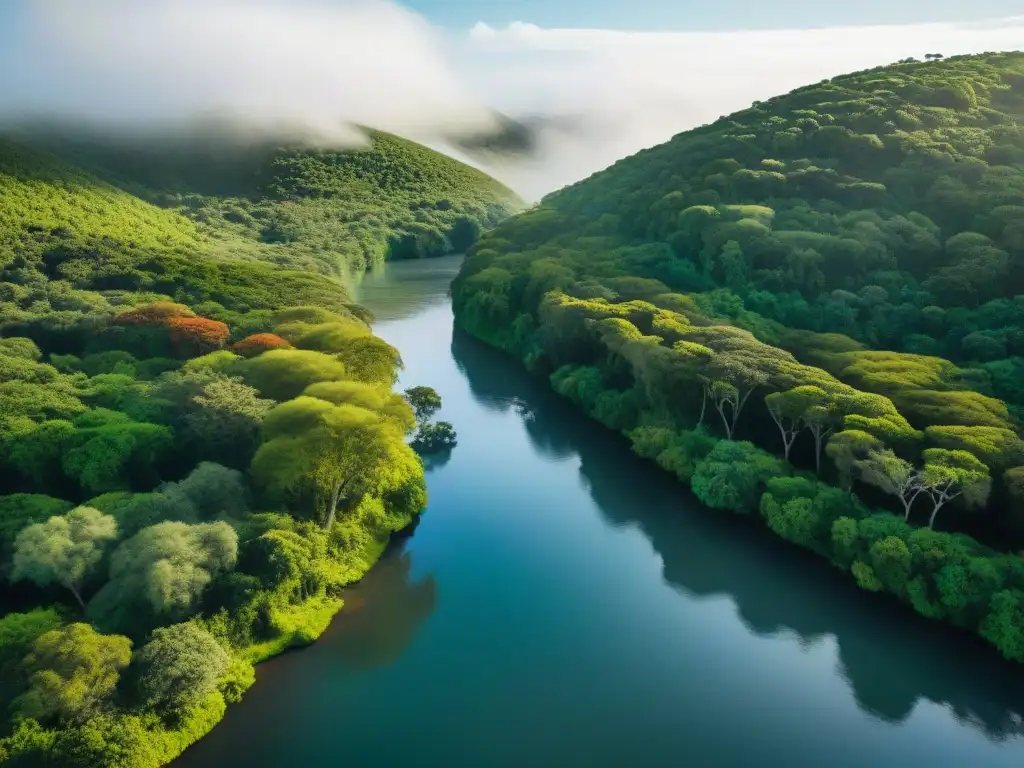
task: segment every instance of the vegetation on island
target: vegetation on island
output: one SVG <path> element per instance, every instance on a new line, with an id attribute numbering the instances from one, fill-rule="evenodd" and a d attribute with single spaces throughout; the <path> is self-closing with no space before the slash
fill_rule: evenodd
<path id="1" fill-rule="evenodd" d="M 828 558 L 866 590 L 890 593 L 921 614 L 977 633 L 1011 660 L 1024 657 L 1024 499 L 1024 137 L 1024 53 L 1007 53 L 899 63 L 813 84 L 678 136 L 548 197 L 532 210 L 504 222 L 473 247 L 452 289 L 456 321 L 471 334 L 512 354 L 598 421 L 628 436 L 636 451 L 676 475 L 709 507 L 758 517 L 779 536 Z"/>
<path id="2" fill-rule="evenodd" d="M 423 455 L 450 451 L 457 443 L 457 435 L 452 424 L 446 421 L 432 422 L 433 417 L 441 407 L 442 401 L 435 389 L 424 386 L 417 386 L 405 391 L 405 397 L 414 410 L 416 421 L 416 432 L 410 445 Z"/>
<path id="3" fill-rule="evenodd" d="M 341 605 L 340 588 L 359 579 L 379 556 L 392 533 L 408 526 L 426 503 L 423 463 L 409 444 L 434 404 L 391 391 L 403 362 L 397 350 L 372 334 L 367 311 L 350 302 L 342 281 L 292 268 L 301 264 L 288 258 L 231 259 L 219 233 L 174 211 L 159 208 L 53 157 L 5 140 L 0 143 L 0 547 L 0 711 L 0 763 L 20 765 L 155 767 L 164 764 L 211 729 L 254 681 L 253 664 L 286 648 L 315 640 Z M 390 173 L 413 173 L 398 156 Z"/>

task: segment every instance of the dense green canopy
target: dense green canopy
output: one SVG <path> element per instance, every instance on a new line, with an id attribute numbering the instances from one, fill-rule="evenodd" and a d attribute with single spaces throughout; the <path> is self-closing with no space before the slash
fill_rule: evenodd
<path id="1" fill-rule="evenodd" d="M 110 184 L 54 157 L 0 138 L 0 574 L 0 673 L 0 757 L 29 765 L 163 765 L 208 731 L 254 681 L 253 662 L 316 638 L 341 606 L 341 588 L 361 578 L 383 550 L 391 533 L 407 527 L 427 503 L 423 465 L 405 440 L 416 424 L 412 407 L 392 388 L 402 364 L 398 351 L 371 333 L 369 312 L 349 302 L 342 278 L 345 269 L 391 256 L 429 255 L 465 248 L 506 210 L 507 191 L 479 173 L 412 144 L 382 136 L 373 149 L 361 153 L 282 150 L 235 159 L 268 186 L 208 189 L 197 157 L 145 164 L 107 168 L 100 153 L 88 159 Z M 421 234 L 430 252 L 401 252 L 399 240 Z M 281 244 L 260 228 L 293 232 L 308 226 L 303 235 Z M 147 178 L 134 180 L 113 173 L 128 166 Z M 207 197 L 184 194 L 194 183 Z"/>
<path id="2" fill-rule="evenodd" d="M 945 619 L 980 633 L 1010 658 L 1024 660 L 1024 633 L 1014 627 L 1024 596 L 1023 560 L 1007 553 L 1024 545 L 1024 440 L 1024 53 L 1005 53 L 903 62 L 812 84 L 677 136 L 545 198 L 540 205 L 501 224 L 473 247 L 452 289 L 456 321 L 472 334 L 515 355 L 598 421 L 629 436 L 637 451 L 689 483 L 706 506 L 759 516 L 778 535 L 830 558 L 866 589 L 889 591 L 927 616 Z M 967 540 L 971 553 L 934 559 L 921 553 L 914 524 L 976 533 L 997 549 L 991 551 L 963 536 L 937 533 L 936 548 Z M 955 587 L 960 569 L 984 569 L 992 576 Z M 898 513 L 873 515 L 853 494 Z"/>

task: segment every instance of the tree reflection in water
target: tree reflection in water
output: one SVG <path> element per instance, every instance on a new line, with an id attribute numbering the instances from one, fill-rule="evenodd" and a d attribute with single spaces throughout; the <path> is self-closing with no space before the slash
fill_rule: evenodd
<path id="1" fill-rule="evenodd" d="M 346 592 L 344 608 L 331 629 L 337 628 L 330 640 L 331 652 L 350 666 L 362 669 L 388 666 L 398 659 L 410 644 L 419 628 L 437 605 L 437 584 L 432 574 L 414 582 L 411 577 L 412 554 L 404 550 L 404 543 L 397 543 L 371 570 L 359 585 Z"/>
<path id="2" fill-rule="evenodd" d="M 476 400 L 489 410 L 518 412 L 534 446 L 548 457 L 564 460 L 575 455 L 579 459 L 581 477 L 605 518 L 615 526 L 638 526 L 662 560 L 664 580 L 675 589 L 695 598 L 728 596 L 749 633 L 759 636 L 796 635 L 804 648 L 830 641 L 836 644 L 839 670 L 860 708 L 874 717 L 898 724 L 908 718 L 919 702 L 930 701 L 948 707 L 960 721 L 998 741 L 1023 732 L 1024 674 L 976 637 L 931 623 L 888 598 L 862 591 L 822 559 L 789 545 L 749 521 L 701 508 L 688 492 L 659 468 L 632 455 L 627 443 L 588 419 L 508 358 L 455 329 L 451 351 Z"/>

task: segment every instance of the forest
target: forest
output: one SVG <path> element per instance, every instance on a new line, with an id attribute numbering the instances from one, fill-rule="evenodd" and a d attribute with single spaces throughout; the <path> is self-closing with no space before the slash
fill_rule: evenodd
<path id="1" fill-rule="evenodd" d="M 456 322 L 474 336 L 511 354 L 593 418 L 628 437 L 635 451 L 680 478 L 707 507 L 758 519 L 778 536 L 827 558 L 866 590 L 886 593 L 923 615 L 978 634 L 1009 659 L 1024 662 L 1024 503 L 1024 89 L 1024 53 L 1008 53 L 905 61 L 813 84 L 674 137 L 552 195 L 488 233 L 472 248 L 452 289 Z"/>
<path id="2" fill-rule="evenodd" d="M 427 502 L 423 464 L 414 447 L 449 447 L 456 439 L 450 425 L 430 422 L 441 401 L 428 386 L 394 392 L 402 362 L 399 351 L 371 333 L 369 312 L 351 302 L 342 278 L 297 269 L 287 258 L 229 258 L 223 233 L 98 179 L 70 163 L 6 138 L 0 141 L 0 547 L 0 711 L 0 763 L 18 765 L 155 767 L 167 763 L 211 729 L 254 681 L 253 663 L 318 637 L 342 604 L 341 588 L 360 579 L 380 555 L 392 534 L 410 526 Z M 396 156 L 392 174 L 417 173 Z M 302 185 L 300 168 L 279 177 Z"/>
<path id="3" fill-rule="evenodd" d="M 162 208 L 178 212 L 209 238 L 219 255 L 265 261 L 304 271 L 339 276 L 395 259 L 420 258 L 465 252 L 484 231 L 525 205 L 512 191 L 478 170 L 418 144 L 387 133 L 366 129 L 367 145 L 354 151 L 305 138 L 250 137 L 233 125 L 199 125 L 180 134 L 154 137 L 112 135 L 78 125 L 46 123 L 27 127 L 16 135 L 21 144 L 51 153 L 102 180 Z"/>

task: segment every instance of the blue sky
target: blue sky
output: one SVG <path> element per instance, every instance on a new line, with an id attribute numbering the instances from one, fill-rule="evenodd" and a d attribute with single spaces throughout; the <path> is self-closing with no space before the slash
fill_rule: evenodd
<path id="1" fill-rule="evenodd" d="M 718 30 L 788 28 L 950 21 L 975 21 L 1024 13 L 1024 3 L 1018 0 L 854 0 L 658 0 L 406 0 L 403 4 L 423 14 L 436 23 L 448 27 L 470 27 L 479 20 L 496 27 L 515 21 L 524 21 L 547 27 L 578 27 L 632 29 Z"/>

